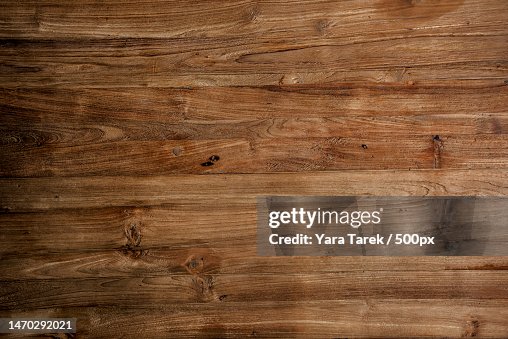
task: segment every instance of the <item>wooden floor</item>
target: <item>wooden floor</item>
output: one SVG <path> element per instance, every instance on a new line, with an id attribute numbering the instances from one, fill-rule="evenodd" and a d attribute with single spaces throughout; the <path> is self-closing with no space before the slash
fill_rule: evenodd
<path id="1" fill-rule="evenodd" d="M 4 0 L 0 4 L 0 317 L 77 317 L 79 338 L 250 337 L 508 337 L 508 257 L 260 257 L 256 255 L 256 197 L 266 195 L 507 196 L 508 188 L 508 0 L 311 0 L 307 1 L 219 0 L 197 1 L 127 0 Z"/>

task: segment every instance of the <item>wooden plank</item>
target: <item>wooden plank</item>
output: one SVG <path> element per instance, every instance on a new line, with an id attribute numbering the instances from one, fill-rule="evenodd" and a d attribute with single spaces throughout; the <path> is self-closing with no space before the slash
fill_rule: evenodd
<path id="1" fill-rule="evenodd" d="M 118 277 L 154 277 L 191 272 L 208 275 L 212 274 L 242 274 L 246 272 L 254 274 L 296 274 L 304 272 L 310 274 L 350 272 L 351 271 L 373 272 L 386 270 L 388 266 L 391 271 L 444 271 L 467 270 L 471 271 L 508 270 L 508 259 L 502 256 L 462 257 L 322 257 L 258 257 L 252 248 L 239 249 L 234 246 L 230 248 L 211 248 L 205 245 L 196 244 L 187 248 L 129 249 L 125 247 L 111 250 L 83 250 L 71 251 L 58 248 L 41 252 L 33 250 L 22 253 L 7 253 L 7 249 L 2 250 L 0 265 L 3 280 L 38 279 L 61 279 L 76 278 L 85 279 L 99 277 L 109 278 Z"/>
<path id="2" fill-rule="evenodd" d="M 157 259 L 176 260 L 171 266 L 182 266 L 193 251 L 205 250 L 213 263 L 231 256 L 237 257 L 236 251 L 252 257 L 256 255 L 256 240 L 257 217 L 256 202 L 248 198 L 236 202 L 218 197 L 212 200 L 206 198 L 180 204 L 170 204 L 166 206 L 124 206 L 108 208 L 98 208 L 55 210 L 25 213 L 0 213 L 0 221 L 4 243 L 0 251 L 2 259 L 30 258 L 35 255 L 44 257 L 48 253 L 78 253 L 83 252 L 92 254 L 96 251 L 113 251 L 120 255 L 117 259 L 131 257 L 135 259 L 148 256 L 147 260 Z M 501 200 L 497 201 L 488 200 L 474 204 L 477 219 L 473 219 L 474 215 L 468 216 L 467 222 L 475 222 L 473 227 L 468 231 L 467 247 L 486 246 L 482 251 L 485 255 L 500 255 L 503 251 L 496 251 L 496 247 L 502 247 L 508 240 L 508 229 L 498 222 L 507 218 L 506 201 Z M 443 255 L 449 254 L 439 236 L 445 233 L 448 239 L 463 239 L 466 229 L 442 225 L 437 233 L 435 227 L 421 220 L 429 217 L 420 215 L 421 211 L 429 207 L 421 203 L 420 210 L 414 209 L 405 213 L 401 221 L 392 225 L 390 229 L 393 233 L 416 233 L 436 236 L 434 252 Z M 402 217 L 398 214 L 385 211 L 382 218 L 388 220 Z M 391 209 L 408 208 L 403 203 Z M 427 253 L 422 248 L 421 254 Z"/>
<path id="3" fill-rule="evenodd" d="M 64 208 L 85 208 L 116 206 L 144 206 L 168 204 L 183 204 L 200 199 L 220 200 L 227 204 L 239 199 L 254 199 L 258 196 L 269 195 L 280 195 L 341 196 L 368 195 L 391 196 L 450 196 L 475 195 L 502 196 L 508 194 L 507 180 L 508 172 L 503 169 L 490 170 L 412 170 L 315 172 L 297 173 L 250 174 L 228 175 L 186 175 L 131 177 L 117 177 L 22 178 L 0 179 L 0 206 L 3 213 Z"/>
<path id="4" fill-rule="evenodd" d="M 3 87 L 28 87 L 51 86 L 78 87 L 166 87 L 268 85 L 314 83 L 359 82 L 403 83 L 409 86 L 420 81 L 470 79 L 487 79 L 501 85 L 505 79 L 508 62 L 506 58 L 507 33 L 494 32 L 481 34 L 437 34 L 411 33 L 410 35 L 368 38 L 352 42 L 348 37 L 328 39 L 295 40 L 229 39 L 102 39 L 38 40 L 6 39 L 0 40 L 0 82 Z"/>
<path id="5" fill-rule="evenodd" d="M 32 144 L 10 144 L 0 149 L 0 156 L 4 159 L 0 172 L 0 176 L 11 177 L 117 175 L 121 176 L 181 174 L 239 173 L 304 172 L 314 171 L 390 169 L 459 169 L 506 168 L 508 164 L 508 138 L 504 135 L 487 134 L 475 136 L 461 135 L 429 136 L 408 135 L 395 137 L 390 134 L 324 138 L 317 137 L 297 138 L 280 138 L 193 140 L 143 141 L 119 141 L 84 145 Z"/>
<path id="6" fill-rule="evenodd" d="M 493 101 L 475 100 L 488 103 L 476 108 L 484 112 L 502 112 L 496 115 L 482 113 L 469 119 L 462 116 L 437 116 L 434 125 L 431 117 L 397 118 L 338 117 L 300 120 L 293 119 L 239 120 L 215 124 L 191 119 L 214 118 L 239 119 L 242 106 L 238 107 L 238 113 L 220 115 L 225 111 L 225 98 L 237 94 L 256 97 L 256 91 L 268 94 L 267 102 L 280 100 L 284 93 L 293 94 L 298 107 L 308 94 L 318 100 L 329 90 L 304 88 L 272 93 L 270 89 L 236 89 L 231 93 L 226 90 L 175 91 L 189 93 L 191 99 L 202 93 L 216 99 L 219 106 L 224 108 L 208 117 L 190 113 L 189 120 L 178 113 L 164 115 L 157 104 L 139 111 L 135 111 L 154 96 L 161 97 L 166 91 L 111 91 L 111 97 L 120 108 L 91 98 L 99 97 L 97 91 L 84 91 L 88 98 L 82 102 L 81 91 L 38 91 L 34 94 L 26 91 L 4 91 L 4 98 L 9 104 L 3 107 L 7 113 L 1 119 L 7 129 L 18 124 L 27 128 L 21 131 L 11 128 L 3 133 L 3 156 L 6 160 L 2 167 L 2 176 L 85 175 L 111 173 L 131 175 L 145 171 L 152 166 L 153 174 L 229 172 L 254 172 L 379 168 L 469 168 L 503 166 L 506 162 L 498 153 L 505 148 L 504 136 L 479 136 L 479 138 L 459 135 L 459 140 L 446 141 L 444 136 L 437 145 L 430 137 L 440 132 L 505 133 L 505 106 L 494 97 L 507 93 L 505 88 L 475 88 L 460 91 L 459 102 L 476 91 L 481 95 L 491 91 Z M 252 140 L 256 138 L 302 138 L 314 131 L 322 135 L 352 136 L 347 138 L 315 140 L 307 139 L 289 143 L 288 149 L 275 150 L 273 146 L 282 144 L 285 140 Z M 400 106 L 387 104 L 384 113 L 392 106 L 401 111 L 412 100 L 430 102 L 439 88 L 418 89 L 415 93 L 407 92 L 409 97 Z M 373 94 L 380 97 L 384 92 L 399 93 L 397 88 L 385 89 L 367 88 L 358 92 L 362 101 Z M 191 102 L 182 111 L 205 112 L 206 103 L 200 100 L 184 99 Z M 212 166 L 201 166 L 211 155 L 207 148 L 221 153 L 222 161 Z M 113 150 L 117 150 L 124 163 L 107 161 Z M 112 109 L 126 111 L 120 118 L 111 119 Z M 147 142 L 153 140 L 163 141 L 169 139 L 198 139 L 200 142 L 181 141 Z M 392 138 L 393 134 L 411 133 L 410 138 Z M 387 129 L 393 129 L 389 136 L 374 135 Z M 228 138 L 224 140 L 205 140 L 218 135 Z M 332 90 L 331 102 L 336 94 L 343 95 L 342 90 Z M 289 103 L 280 115 L 290 115 Z M 175 107 L 175 99 L 171 98 L 166 101 L 170 107 Z M 260 111 L 252 114 L 257 117 L 265 115 L 260 106 Z M 401 96 L 393 95 L 391 102 L 398 102 Z M 406 153 L 416 154 L 415 160 L 408 157 Z M 323 150 L 316 159 L 314 154 L 317 150 Z M 316 104 L 320 103 L 312 100 L 306 105 Z M 76 125 L 82 126 L 75 132 Z M 137 140 L 145 142 L 133 144 Z"/>
<path id="7" fill-rule="evenodd" d="M 16 150 L 43 146 L 65 147 L 127 141 L 204 140 L 212 140 L 218 136 L 225 139 L 235 139 L 246 138 L 250 140 L 261 138 L 304 138 L 309 135 L 318 135 L 323 138 L 364 136 L 368 135 L 375 136 L 382 135 L 389 131 L 391 136 L 403 139 L 409 135 L 426 137 L 456 135 L 472 138 L 486 134 L 508 134 L 508 114 L 474 114 L 469 116 L 465 115 L 432 115 L 417 117 L 358 117 L 304 118 L 272 118 L 255 120 L 201 121 L 193 121 L 177 123 L 152 122 L 140 120 L 124 123 L 113 119 L 102 122 L 88 121 L 84 124 L 72 123 L 52 123 L 50 115 L 45 117 L 45 122 L 30 122 L 31 119 L 15 122 L 5 117 L 6 121 L 0 129 L 0 141 L 4 147 Z M 180 148 L 174 151 L 180 154 L 184 150 Z"/>
<path id="8" fill-rule="evenodd" d="M 274 275 L 270 274 L 216 274 L 212 275 L 188 274 L 147 277 L 127 277 L 62 279 L 10 280 L 1 281 L 3 293 L 0 297 L 2 311 L 10 309 L 45 308 L 49 305 L 56 307 L 79 307 L 101 306 L 134 307 L 148 303 L 154 306 L 173 304 L 204 302 L 217 302 L 226 297 L 229 302 L 270 301 L 302 301 L 341 300 L 350 298 L 415 299 L 508 299 L 508 271 L 486 271 L 413 271 L 409 272 L 393 271 L 327 273 L 309 274 L 305 273 Z"/>
<path id="9" fill-rule="evenodd" d="M 196 304 L 153 306 L 149 304 L 140 304 L 135 308 L 105 307 L 78 307 L 50 308 L 33 310 L 11 310 L 7 314 L 14 317 L 77 317 L 77 324 L 80 335 L 86 337 L 114 337 L 121 333 L 136 337 L 164 338 L 168 337 L 205 338 L 225 338 L 250 337 L 271 338 L 275 336 L 308 338 L 337 337 L 377 338 L 396 337 L 505 337 L 508 332 L 506 321 L 508 306 L 507 300 L 471 300 L 427 299 L 420 300 L 394 299 L 358 299 L 294 302 L 268 302 L 251 301 L 247 303 L 228 302 L 227 296 L 221 302 Z"/>
<path id="10" fill-rule="evenodd" d="M 449 32 L 490 32 L 506 28 L 505 14 L 508 10 L 505 2 L 501 0 L 455 0 L 439 3 L 361 0 L 338 2 L 329 0 L 321 1 L 232 1 L 221 0 L 192 2 L 151 0 L 133 1 L 114 0 L 107 3 L 98 3 L 92 0 L 81 1 L 77 3 L 58 0 L 31 1 L 3 2 L 0 13 L 0 37 L 97 37 L 204 37 L 209 38 L 263 36 L 272 38 L 284 36 L 293 38 L 335 36 L 380 35 L 395 31 L 405 31 L 420 30 L 426 32 L 444 31 Z"/>
<path id="11" fill-rule="evenodd" d="M 318 259 L 310 257 L 257 257 L 253 248 L 240 249 L 233 246 L 229 248 L 212 248 L 208 245 L 197 244 L 186 248 L 152 248 L 142 247 L 129 249 L 125 246 L 110 250 L 78 250 L 72 251 L 61 249 L 46 252 L 28 251 L 22 254 L 8 253 L 7 249 L 2 251 L 1 256 L 2 280 L 87 278 L 100 277 L 155 277 L 190 272 L 200 274 L 241 274 L 247 271 L 253 274 L 279 274 L 283 271 L 289 274 L 296 274 L 304 271 L 310 274 L 346 272 L 353 271 L 381 271 L 389 267 L 393 271 L 414 271 L 467 270 L 474 271 L 497 270 L 508 270 L 508 262 L 506 257 L 418 257 L 323 257 Z"/>
<path id="12" fill-rule="evenodd" d="M 508 114 L 505 102 L 508 98 L 508 86 L 503 85 L 495 86 L 479 82 L 461 82 L 453 86 L 432 85 L 411 87 L 392 85 L 355 86 L 351 84 L 339 84 L 332 86 L 229 87 L 222 88 L 210 87 L 190 89 L 167 89 L 137 88 L 100 90 L 96 89 L 71 90 L 67 89 L 0 89 L 0 116 L 2 144 L 67 142 L 73 145 L 93 143 L 104 141 L 138 140 L 199 139 L 255 137 L 305 137 L 311 135 L 326 137 L 379 133 L 428 135 L 437 134 L 506 134 Z"/>

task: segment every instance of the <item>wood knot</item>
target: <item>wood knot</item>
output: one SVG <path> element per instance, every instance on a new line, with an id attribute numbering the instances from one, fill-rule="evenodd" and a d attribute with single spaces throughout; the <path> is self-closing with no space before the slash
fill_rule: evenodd
<path id="1" fill-rule="evenodd" d="M 299 84 L 301 81 L 300 77 L 298 75 L 294 74 L 286 74 L 281 77 L 278 82 L 279 86 L 284 85 Z"/>
<path id="2" fill-rule="evenodd" d="M 178 156 L 181 155 L 182 151 L 183 150 L 179 147 L 174 147 L 172 150 L 172 152 L 174 156 Z"/>
<path id="3" fill-rule="evenodd" d="M 326 35 L 328 29 L 331 25 L 331 23 L 329 20 L 321 19 L 319 20 L 318 20 L 316 24 L 316 28 L 317 32 L 321 35 Z"/>
<path id="4" fill-rule="evenodd" d="M 432 148 L 433 154 L 433 168 L 436 169 L 441 168 L 442 164 L 442 150 L 444 146 L 443 141 L 440 137 L 439 135 L 434 135 L 432 139 L 433 143 L 433 150 Z"/>
<path id="5" fill-rule="evenodd" d="M 184 266 L 190 274 L 198 274 L 202 272 L 204 268 L 204 266 L 205 260 L 203 256 L 198 256 L 192 255 L 185 261 Z"/>
<path id="6" fill-rule="evenodd" d="M 180 264 L 188 273 L 192 275 L 196 275 L 213 272 L 221 267 L 221 261 L 219 257 L 210 250 L 205 248 L 199 249 L 192 249 L 192 253 L 187 253 Z"/>
<path id="7" fill-rule="evenodd" d="M 127 245 L 130 246 L 135 247 L 140 245 L 141 241 L 141 233 L 136 224 L 132 223 L 124 228 L 124 233 L 126 237 L 128 242 Z"/>
<path id="8" fill-rule="evenodd" d="M 205 301 L 211 301 L 215 299 L 214 285 L 215 283 L 213 276 L 206 275 L 204 276 L 194 276 L 193 282 L 194 288 L 197 294 L 198 300 Z"/>
<path id="9" fill-rule="evenodd" d="M 475 319 L 472 319 L 468 321 L 467 320 L 464 332 L 462 335 L 462 337 L 474 337 L 478 336 L 478 332 L 480 325 L 480 324 L 479 320 Z"/>
<path id="10" fill-rule="evenodd" d="M 247 23 L 254 22 L 256 22 L 261 13 L 258 7 L 257 6 L 253 6 L 246 11 L 246 16 L 245 16 Z"/>
<path id="11" fill-rule="evenodd" d="M 121 247 L 120 250 L 121 253 L 134 259 L 136 259 L 140 257 L 148 254 L 148 250 L 144 249 L 140 246 L 142 235 L 141 237 L 141 232 L 138 226 L 134 223 L 129 225 L 124 228 L 124 234 L 127 240 L 127 244 Z"/>
<path id="12" fill-rule="evenodd" d="M 209 157 L 208 161 L 201 163 L 201 166 L 206 167 L 214 165 L 214 163 L 220 160 L 220 157 L 217 155 L 213 155 Z"/>

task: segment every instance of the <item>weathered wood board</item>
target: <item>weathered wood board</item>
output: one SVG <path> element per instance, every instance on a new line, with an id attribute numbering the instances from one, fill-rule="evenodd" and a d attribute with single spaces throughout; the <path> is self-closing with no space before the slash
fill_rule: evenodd
<path id="1" fill-rule="evenodd" d="M 211 0 L 189 1 L 134 0 L 120 1 L 7 0 L 0 3 L 0 317 L 77 317 L 79 338 L 243 337 L 508 337 L 508 256 L 465 257 L 261 257 L 256 254 L 256 198 L 260 196 L 506 196 L 508 192 L 508 1 L 500 0 L 239 1 Z M 501 211 L 493 207 L 489 223 L 493 225 Z"/>

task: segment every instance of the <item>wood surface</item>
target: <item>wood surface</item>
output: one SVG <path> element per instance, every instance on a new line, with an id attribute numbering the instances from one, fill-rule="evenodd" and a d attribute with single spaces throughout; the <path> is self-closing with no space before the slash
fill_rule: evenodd
<path id="1" fill-rule="evenodd" d="M 290 1 L 224 0 L 177 1 L 146 0 L 72 1 L 54 0 L 6 0 L 0 4 L 0 317 L 78 317 L 78 338 L 133 338 L 202 337 L 206 338 L 273 337 L 329 338 L 346 337 L 508 337 L 508 258 L 503 256 L 457 257 L 261 257 L 256 254 L 256 197 L 273 195 L 332 196 L 507 196 L 508 188 L 508 2 L 504 0 L 322 0 Z M 501 212 L 493 207 L 492 220 Z M 74 337 L 47 333 L 47 337 Z M 506 229 L 508 220 L 497 220 Z"/>

